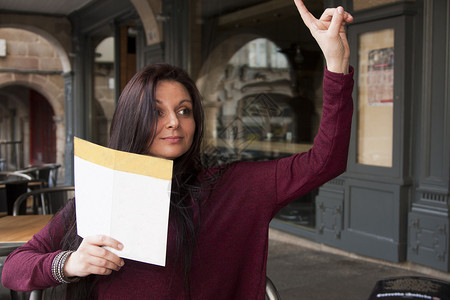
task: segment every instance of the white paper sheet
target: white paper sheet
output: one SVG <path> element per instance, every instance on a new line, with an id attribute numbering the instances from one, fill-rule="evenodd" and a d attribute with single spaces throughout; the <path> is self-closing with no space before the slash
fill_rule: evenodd
<path id="1" fill-rule="evenodd" d="M 124 245 L 123 251 L 107 248 L 121 257 L 148 263 L 165 266 L 171 182 L 172 161 L 162 160 L 157 158 L 121 152 L 98 146 L 79 139 L 75 139 L 75 189 L 77 224 L 78 234 L 83 238 L 92 235 L 102 234 L 115 238 Z M 166 178 L 169 172 L 171 178 Z M 149 171 L 152 167 L 153 171 Z"/>

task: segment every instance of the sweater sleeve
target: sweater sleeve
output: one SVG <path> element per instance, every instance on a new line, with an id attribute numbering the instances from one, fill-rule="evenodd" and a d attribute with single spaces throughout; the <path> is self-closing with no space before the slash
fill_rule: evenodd
<path id="1" fill-rule="evenodd" d="M 307 152 L 294 155 L 290 157 L 278 160 L 276 171 L 276 201 L 275 206 L 280 208 L 299 197 L 316 188 L 344 172 L 346 168 L 351 128 L 351 124 L 353 109 L 352 93 L 353 87 L 353 68 L 351 68 L 350 73 L 346 75 L 331 72 L 325 69 L 323 83 L 323 112 L 318 132 L 314 140 L 313 147 Z"/>
<path id="2" fill-rule="evenodd" d="M 74 201 L 71 201 L 58 213 L 52 219 L 39 233 L 35 234 L 31 240 L 11 253 L 7 258 L 4 265 L 2 273 L 2 282 L 5 287 L 17 291 L 28 291 L 36 289 L 43 289 L 61 284 L 53 278 L 51 270 L 52 261 L 57 254 L 61 252 L 60 244 L 65 233 L 65 221 L 68 214 L 72 214 L 74 210 Z"/>

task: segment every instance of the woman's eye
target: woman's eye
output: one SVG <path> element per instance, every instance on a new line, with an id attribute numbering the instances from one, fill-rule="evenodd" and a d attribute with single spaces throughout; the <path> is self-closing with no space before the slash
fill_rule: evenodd
<path id="1" fill-rule="evenodd" d="M 190 115 L 191 111 L 192 110 L 188 108 L 184 108 L 180 110 L 179 113 L 179 114 L 184 115 Z"/>
<path id="2" fill-rule="evenodd" d="M 156 111 L 158 116 L 163 116 L 163 112 L 160 110 L 158 110 Z"/>

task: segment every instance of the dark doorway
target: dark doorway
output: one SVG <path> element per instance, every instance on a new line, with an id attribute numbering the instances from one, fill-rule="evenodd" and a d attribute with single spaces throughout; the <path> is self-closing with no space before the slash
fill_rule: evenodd
<path id="1" fill-rule="evenodd" d="M 56 162 L 56 130 L 54 122 L 54 112 L 46 98 L 39 93 L 33 90 L 30 90 L 30 134 L 30 165 L 38 165 L 46 163 L 52 163 Z"/>

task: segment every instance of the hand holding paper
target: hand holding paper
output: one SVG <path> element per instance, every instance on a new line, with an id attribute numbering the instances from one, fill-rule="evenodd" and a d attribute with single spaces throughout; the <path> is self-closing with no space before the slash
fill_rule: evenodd
<path id="1" fill-rule="evenodd" d="M 75 137 L 75 186 L 77 225 L 78 234 L 83 238 L 94 235 L 103 235 L 110 236 L 125 245 L 122 251 L 109 248 L 111 252 L 115 253 L 121 257 L 162 266 L 165 265 L 172 171 L 173 161 L 114 150 L 96 145 Z"/>
<path id="2" fill-rule="evenodd" d="M 110 237 L 97 235 L 98 236 L 90 236 L 85 238 L 78 248 L 77 251 L 72 253 L 64 265 L 64 273 L 66 277 L 84 277 L 92 274 L 103 275 L 107 275 L 111 274 L 113 270 L 117 271 L 124 265 L 124 261 L 115 254 L 105 249 L 99 247 L 106 246 L 119 250 L 123 249 L 123 245 Z"/>

